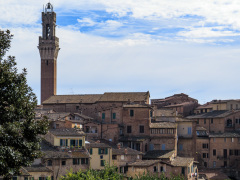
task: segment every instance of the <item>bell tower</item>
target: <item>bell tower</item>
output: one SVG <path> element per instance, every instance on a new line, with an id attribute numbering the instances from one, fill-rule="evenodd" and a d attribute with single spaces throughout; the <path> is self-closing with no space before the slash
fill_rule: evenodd
<path id="1" fill-rule="evenodd" d="M 55 36 L 56 18 L 56 14 L 53 10 L 53 7 L 51 3 L 48 3 L 42 13 L 42 36 L 39 37 L 39 44 L 38 48 L 40 53 L 41 61 L 41 103 L 50 97 L 54 95 L 56 95 L 57 69 L 57 58 L 59 50 L 60 50 L 59 45 L 59 39 Z"/>

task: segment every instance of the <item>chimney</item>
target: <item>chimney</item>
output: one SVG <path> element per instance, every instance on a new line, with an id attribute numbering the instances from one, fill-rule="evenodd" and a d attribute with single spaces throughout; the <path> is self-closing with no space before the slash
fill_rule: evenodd
<path id="1" fill-rule="evenodd" d="M 121 144 L 119 142 L 117 145 L 118 150 L 119 149 L 121 149 Z"/>

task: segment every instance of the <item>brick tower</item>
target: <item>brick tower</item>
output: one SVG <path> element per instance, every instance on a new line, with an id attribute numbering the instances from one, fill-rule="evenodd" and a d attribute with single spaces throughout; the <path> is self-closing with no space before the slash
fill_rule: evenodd
<path id="1" fill-rule="evenodd" d="M 41 103 L 51 96 L 56 95 L 56 91 L 57 71 L 57 58 L 59 50 L 59 39 L 55 36 L 56 18 L 56 14 L 53 10 L 53 6 L 49 3 L 45 6 L 45 10 L 42 14 L 42 38 L 40 35 L 39 40 L 39 44 L 38 48 L 40 53 L 41 59 Z"/>

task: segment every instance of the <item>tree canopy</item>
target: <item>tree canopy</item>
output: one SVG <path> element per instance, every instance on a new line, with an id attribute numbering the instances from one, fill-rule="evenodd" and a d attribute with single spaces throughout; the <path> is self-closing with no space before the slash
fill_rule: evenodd
<path id="1" fill-rule="evenodd" d="M 39 157 L 40 153 L 40 144 L 39 146 L 40 139 L 39 134 L 43 134 L 47 133 L 48 123 L 46 119 L 35 121 L 35 114 L 34 110 L 37 104 L 37 99 L 30 86 L 28 86 L 26 77 L 27 73 L 26 68 L 20 73 L 17 72 L 16 62 L 14 56 L 9 56 L 3 59 L 10 47 L 12 36 L 9 30 L 5 31 L 0 31 L 0 175 L 5 177 L 9 177 L 15 174 L 18 174 L 21 166 L 28 166 L 32 163 L 34 159 Z"/>

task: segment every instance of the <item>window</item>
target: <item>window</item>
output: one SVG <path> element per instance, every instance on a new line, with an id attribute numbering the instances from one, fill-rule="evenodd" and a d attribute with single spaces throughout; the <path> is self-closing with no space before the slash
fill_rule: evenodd
<path id="1" fill-rule="evenodd" d="M 213 161 L 213 166 L 215 169 L 216 165 L 216 161 Z"/>
<path id="2" fill-rule="evenodd" d="M 112 155 L 112 159 L 114 160 L 117 160 L 117 155 Z"/>
<path id="3" fill-rule="evenodd" d="M 144 133 L 144 126 L 142 125 L 139 126 L 139 131 L 140 133 Z"/>
<path id="4" fill-rule="evenodd" d="M 199 119 L 197 119 L 197 124 L 199 124 Z"/>
<path id="5" fill-rule="evenodd" d="M 131 133 L 132 131 L 132 130 L 131 126 L 127 126 L 127 133 Z"/>
<path id="6" fill-rule="evenodd" d="M 134 110 L 130 110 L 130 116 L 133 117 L 134 115 Z"/>
<path id="7" fill-rule="evenodd" d="M 101 160 L 100 163 L 101 166 L 105 166 L 105 160 Z"/>
<path id="8" fill-rule="evenodd" d="M 86 132 L 87 133 L 89 133 L 90 129 L 90 127 L 89 126 L 85 126 Z"/>
<path id="9" fill-rule="evenodd" d="M 229 156 L 232 156 L 233 154 L 233 150 L 231 148 L 229 151 Z"/>
<path id="10" fill-rule="evenodd" d="M 47 166 L 52 166 L 52 160 L 48 160 L 47 162 Z"/>
<path id="11" fill-rule="evenodd" d="M 60 146 L 68 146 L 68 139 L 60 139 Z"/>
<path id="12" fill-rule="evenodd" d="M 73 158 L 73 165 L 79 165 L 79 159 L 77 158 Z"/>
<path id="13" fill-rule="evenodd" d="M 65 166 L 66 165 L 66 161 L 62 161 L 62 166 Z"/>
<path id="14" fill-rule="evenodd" d="M 165 150 L 165 144 L 162 144 L 162 150 Z"/>
<path id="15" fill-rule="evenodd" d="M 116 119 L 116 113 L 113 113 L 112 115 L 112 119 Z"/>
<path id="16" fill-rule="evenodd" d="M 102 113 L 102 120 L 105 120 L 105 113 Z"/>
<path id="17" fill-rule="evenodd" d="M 192 128 L 190 127 L 188 127 L 188 135 L 191 135 L 192 133 Z"/>
<path id="18" fill-rule="evenodd" d="M 233 120 L 229 119 L 227 121 L 227 127 L 232 127 L 232 121 Z"/>
<path id="19" fill-rule="evenodd" d="M 234 142 L 234 138 L 231 138 L 231 142 Z"/>
<path id="20" fill-rule="evenodd" d="M 213 149 L 213 156 L 216 156 L 216 149 Z"/>
<path id="21" fill-rule="evenodd" d="M 215 142 L 215 138 L 213 138 L 213 142 Z"/>
<path id="22" fill-rule="evenodd" d="M 182 174 L 185 175 L 185 167 L 182 167 Z"/>
<path id="23" fill-rule="evenodd" d="M 162 165 L 160 168 L 160 172 L 164 172 L 164 167 Z"/>
<path id="24" fill-rule="evenodd" d="M 99 148 L 98 150 L 98 154 L 108 154 L 108 148 Z"/>
<path id="25" fill-rule="evenodd" d="M 208 153 L 204 153 L 202 154 L 203 158 L 208 158 Z"/>
<path id="26" fill-rule="evenodd" d="M 88 164 L 88 158 L 81 158 L 81 164 Z"/>
<path id="27" fill-rule="evenodd" d="M 94 154 L 93 153 L 93 149 L 91 147 L 89 150 L 90 155 Z"/>
<path id="28" fill-rule="evenodd" d="M 79 106 L 76 106 L 76 110 L 79 110 Z"/>
<path id="29" fill-rule="evenodd" d="M 157 168 L 158 167 L 154 166 L 154 172 L 157 172 Z"/>
<path id="30" fill-rule="evenodd" d="M 240 150 L 235 150 L 235 156 L 239 156 L 240 154 Z"/>
<path id="31" fill-rule="evenodd" d="M 224 142 L 226 142 L 226 138 L 224 138 Z"/>
<path id="32" fill-rule="evenodd" d="M 179 151 L 182 151 L 183 149 L 183 144 L 179 144 Z"/>
<path id="33" fill-rule="evenodd" d="M 204 119 L 204 124 L 206 124 L 206 119 Z"/>
<path id="34" fill-rule="evenodd" d="M 121 155 L 121 160 L 124 160 L 124 155 Z"/>
<path id="35" fill-rule="evenodd" d="M 228 166 L 227 165 L 227 161 L 224 161 L 224 167 Z"/>
<path id="36" fill-rule="evenodd" d="M 81 148 L 82 144 L 82 140 L 77 140 L 71 139 L 70 142 L 70 146 L 77 147 L 75 146 L 80 146 Z"/>
<path id="37" fill-rule="evenodd" d="M 238 122 L 238 119 L 235 120 L 237 125 Z"/>
<path id="38" fill-rule="evenodd" d="M 238 138 L 238 142 L 240 143 L 240 138 Z"/>
<path id="39" fill-rule="evenodd" d="M 24 177 L 24 180 L 28 180 L 28 177 Z"/>
<path id="40" fill-rule="evenodd" d="M 202 146 L 203 149 L 208 149 L 208 144 L 206 143 L 207 144 L 203 143 Z"/>
<path id="41" fill-rule="evenodd" d="M 211 124 L 213 124 L 213 118 L 211 118 Z"/>
<path id="42" fill-rule="evenodd" d="M 204 167 L 207 167 L 207 162 L 204 162 Z"/>

